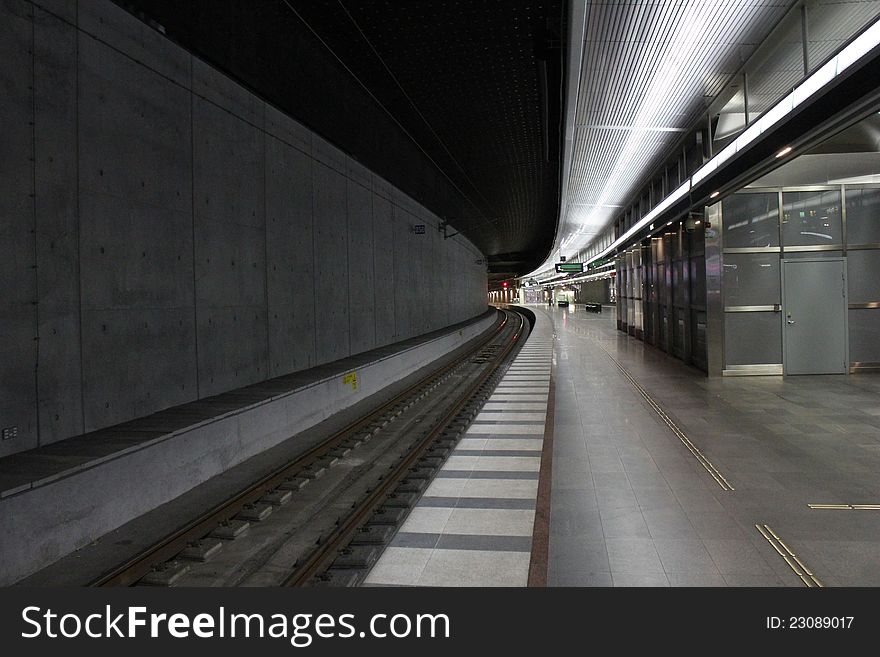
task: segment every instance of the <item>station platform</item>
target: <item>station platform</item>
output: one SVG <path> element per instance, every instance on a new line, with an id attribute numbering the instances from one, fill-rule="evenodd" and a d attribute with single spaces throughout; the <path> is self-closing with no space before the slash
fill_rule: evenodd
<path id="1" fill-rule="evenodd" d="M 832 376 L 707 378 L 703 373 L 615 329 L 615 312 L 593 313 L 554 308 L 548 311 L 556 334 L 554 377 L 555 401 L 549 584 L 560 586 L 874 586 L 880 584 L 880 420 L 880 377 L 870 374 Z"/>
<path id="2" fill-rule="evenodd" d="M 498 389 L 368 578 L 368 585 L 453 586 L 863 586 L 880 584 L 880 434 L 880 377 L 870 374 L 830 377 L 741 377 L 716 379 L 616 330 L 613 307 L 598 315 L 578 307 L 531 306 L 538 318 L 534 333 Z M 549 537 L 541 537 L 542 488 L 549 501 Z"/>

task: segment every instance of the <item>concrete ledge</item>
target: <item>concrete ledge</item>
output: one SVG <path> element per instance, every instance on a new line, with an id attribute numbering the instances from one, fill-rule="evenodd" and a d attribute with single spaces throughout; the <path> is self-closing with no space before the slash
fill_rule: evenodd
<path id="1" fill-rule="evenodd" d="M 158 413 L 151 416 L 0 460 L 0 585 L 9 585 L 253 456 L 272 447 L 411 374 L 490 329 L 497 315 L 494 309 L 469 322 L 310 370 L 279 378 Z M 344 377 L 352 372 L 357 374 L 356 389 Z"/>

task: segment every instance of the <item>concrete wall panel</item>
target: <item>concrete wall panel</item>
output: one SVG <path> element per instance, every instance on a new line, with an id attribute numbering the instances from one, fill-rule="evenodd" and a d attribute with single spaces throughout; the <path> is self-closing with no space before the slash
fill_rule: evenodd
<path id="1" fill-rule="evenodd" d="M 347 186 L 348 202 L 348 256 L 349 316 L 351 341 L 350 353 L 358 353 L 375 348 L 376 344 L 374 292 L 374 264 L 373 251 L 374 247 L 372 213 L 372 191 L 350 179 Z"/>
<path id="2" fill-rule="evenodd" d="M 267 378 L 268 351 L 265 269 L 265 228 L 225 222 L 202 216 L 196 216 L 196 319 L 198 326 L 199 391 L 203 397 Z M 242 357 L 231 359 L 231 351 L 241 349 Z"/>
<path id="3" fill-rule="evenodd" d="M 261 226 L 250 226 L 220 219 L 207 215 L 197 215 L 195 225 L 195 242 L 196 262 L 195 269 L 198 312 L 219 307 L 252 307 L 265 306 L 265 229 Z M 265 343 L 266 334 L 264 330 L 263 339 Z"/>
<path id="4" fill-rule="evenodd" d="M 93 37 L 136 60 L 144 63 L 145 67 L 155 71 L 181 85 L 189 86 L 190 80 L 190 69 L 191 57 L 183 50 L 170 44 L 166 38 L 156 30 L 133 18 L 128 12 L 112 3 L 95 0 L 83 0 L 75 3 L 78 9 L 78 27 L 87 36 L 87 40 L 94 41 Z M 63 13 L 69 13 L 69 8 L 66 12 L 62 9 L 70 4 L 70 0 L 61 3 L 53 2 L 48 5 L 54 12 L 61 8 Z M 116 56 L 110 56 L 114 62 L 119 62 L 124 58 Z"/>
<path id="5" fill-rule="evenodd" d="M 112 3 L 101 0 L 52 2 L 51 13 L 22 0 L 0 2 L 0 147 L 0 274 L 4 283 L 0 309 L 0 427 L 18 426 L 19 440 L 0 442 L 1 456 L 275 376 L 304 369 L 407 338 L 480 314 L 485 306 L 485 271 L 473 263 L 481 254 L 463 238 L 441 239 L 436 216 L 332 145 Z M 413 233 L 415 223 L 427 226 L 423 235 Z"/>
<path id="6" fill-rule="evenodd" d="M 36 347 L 36 308 L 33 304 L 37 296 L 35 282 L 34 202 L 33 127 L 33 97 L 31 91 L 33 68 L 31 23 L 29 19 L 30 7 L 27 3 L 14 1 L 0 5 L 0 87 L 0 154 L 0 279 L 4 293 L 0 305 L 0 378 L 0 427 L 17 427 L 17 439 L 0 442 L 0 455 L 36 446 L 38 438 L 35 367 Z"/>
<path id="7" fill-rule="evenodd" d="M 195 216 L 208 215 L 225 222 L 255 227 L 265 227 L 264 136 L 260 129 L 211 103 L 197 98 L 193 107 L 193 177 Z"/>
<path id="8" fill-rule="evenodd" d="M 129 199 L 83 190 L 80 196 L 80 230 L 81 302 L 83 310 L 126 309 L 142 309 L 192 307 L 193 299 L 191 217 L 186 213 L 157 208 Z"/>
<path id="9" fill-rule="evenodd" d="M 71 27 L 77 23 L 77 8 L 78 0 L 54 0 L 50 3 L 40 3 L 52 12 L 60 21 L 70 23 Z M 34 4 L 34 6 L 38 21 L 44 20 L 44 18 L 51 15 L 47 12 L 42 10 Z M 42 13 L 42 17 L 38 16 Z"/>
<path id="10" fill-rule="evenodd" d="M 62 475 L 34 482 L 34 487 L 18 494 L 4 495 L 8 491 L 0 490 L 0 535 L 8 539 L 0 543 L 0 587 L 12 583 L 136 517 L 151 510 L 237 464 L 276 445 L 302 430 L 407 376 L 487 330 L 495 319 L 489 314 L 458 331 L 445 333 L 388 357 L 372 360 L 359 368 L 360 385 L 357 393 L 344 383 L 338 373 L 268 401 L 262 401 L 206 423 L 195 424 L 176 436 L 166 435 L 142 447 L 88 468 L 73 467 Z M 137 482 L 137 495 L 131 492 Z"/>
<path id="11" fill-rule="evenodd" d="M 130 59 L 118 56 L 112 48 L 83 34 L 78 41 L 79 251 L 84 430 L 89 431 L 197 398 L 193 346 L 179 337 L 194 334 L 192 263 L 192 162 L 189 148 L 191 123 L 189 93 L 162 75 Z M 97 22 L 122 40 L 123 18 L 111 11 L 109 21 Z M 173 53 L 155 52 L 156 60 L 178 62 Z M 174 51 L 160 40 L 153 47 L 158 51 Z"/>
<path id="12" fill-rule="evenodd" d="M 325 363 L 350 355 L 348 272 L 347 219 L 347 189 L 346 178 L 339 172 L 316 161 L 313 166 L 314 240 L 315 266 L 315 313 L 316 357 L 318 363 Z"/>
<path id="13" fill-rule="evenodd" d="M 375 193 L 388 201 L 392 201 L 393 190 L 393 186 L 381 177 L 373 173 L 372 178 L 372 188 Z"/>
<path id="14" fill-rule="evenodd" d="M 373 179 L 372 173 L 362 164 L 350 157 L 346 157 L 346 176 L 352 181 L 367 189 L 372 189 Z"/>
<path id="15" fill-rule="evenodd" d="M 348 164 L 349 158 L 338 148 L 323 138 L 317 135 L 313 135 L 312 142 L 312 153 L 315 160 L 320 163 L 344 175 L 348 175 Z"/>
<path id="16" fill-rule="evenodd" d="M 200 60 L 192 58 L 192 91 L 199 101 L 203 104 L 211 105 L 225 113 L 260 130 L 264 128 L 264 111 L 265 105 L 263 101 L 227 76 Z"/>
<path id="17" fill-rule="evenodd" d="M 193 109 L 193 164 L 196 318 L 198 329 L 199 393 L 206 396 L 265 379 L 268 371 L 268 345 L 266 291 L 265 162 L 263 132 L 252 124 L 202 99 L 196 99 Z M 239 91 L 233 85 L 221 91 L 232 98 Z M 256 120 L 263 114 L 250 112 L 249 119 Z"/>
<path id="18" fill-rule="evenodd" d="M 195 399 L 195 355 L 191 349 L 195 339 L 191 308 L 165 309 L 116 309 L 82 310 L 84 411 L 85 431 L 91 431 L 152 413 L 157 410 Z"/>
<path id="19" fill-rule="evenodd" d="M 405 212 L 396 205 L 392 205 L 393 255 L 393 265 L 395 322 L 394 341 L 404 340 L 411 336 L 412 308 L 408 298 L 417 283 L 413 274 L 411 260 L 414 255 L 414 246 L 413 242 L 416 236 L 412 234 L 412 222 L 409 214 Z"/>
<path id="20" fill-rule="evenodd" d="M 446 325 L 450 324 L 448 309 L 449 301 L 449 278 L 444 276 L 439 264 L 443 259 L 443 251 L 445 239 L 442 232 L 436 231 L 431 244 L 431 252 L 428 262 L 428 284 L 431 314 L 430 325 Z"/>
<path id="21" fill-rule="evenodd" d="M 374 312 L 376 340 L 376 347 L 389 344 L 395 341 L 395 310 L 394 245 L 394 231 L 391 202 L 375 192 L 372 199 L 374 247 L 373 257 L 375 277 L 374 286 Z"/>
<path id="22" fill-rule="evenodd" d="M 271 105 L 265 104 L 265 129 L 267 134 L 311 157 L 312 149 L 312 133 L 304 126 Z"/>
<path id="23" fill-rule="evenodd" d="M 40 443 L 45 444 L 83 432 L 79 309 L 79 273 L 77 147 L 77 32 L 61 19 L 35 8 L 34 102 L 35 116 L 35 208 L 39 338 L 38 380 Z M 53 6 L 54 10 L 75 21 L 75 1 Z"/>
<path id="24" fill-rule="evenodd" d="M 80 185 L 86 189 L 158 207 L 190 212 L 192 208 L 191 191 L 190 120 L 189 94 L 183 89 L 131 60 L 114 56 L 110 48 L 86 36 L 79 36 L 79 137 Z"/>
<path id="25" fill-rule="evenodd" d="M 267 219 L 267 268 L 270 376 L 276 376 L 311 367 L 315 364 L 314 246 L 312 208 L 312 161 L 307 155 L 277 139 L 269 137 L 267 141 L 266 187 Z"/>
<path id="26" fill-rule="evenodd" d="M 253 306 L 236 307 L 232 306 L 214 306 L 200 309 L 197 328 L 200 396 L 207 397 L 268 378 L 265 307 Z"/>

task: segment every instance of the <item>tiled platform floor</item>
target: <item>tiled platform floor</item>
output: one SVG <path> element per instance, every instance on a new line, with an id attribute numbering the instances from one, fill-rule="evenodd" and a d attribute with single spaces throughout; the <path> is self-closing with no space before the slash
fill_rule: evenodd
<path id="1" fill-rule="evenodd" d="M 539 474 L 547 409 L 552 353 L 552 326 L 546 314 L 539 313 L 538 322 L 523 348 L 468 431 L 367 578 L 366 585 L 441 586 L 526 586 L 528 579 Z"/>
<path id="2" fill-rule="evenodd" d="M 555 352 L 555 417 L 549 579 L 551 585 L 598 586 L 804 586 L 754 526 L 766 522 L 825 585 L 880 585 L 880 511 L 810 510 L 808 503 L 880 503 L 880 376 L 865 374 L 830 377 L 746 377 L 713 379 L 614 329 L 614 312 L 599 315 L 556 308 L 550 311 L 558 337 Z M 663 408 L 736 489 L 723 491 L 616 367 L 610 353 Z"/>

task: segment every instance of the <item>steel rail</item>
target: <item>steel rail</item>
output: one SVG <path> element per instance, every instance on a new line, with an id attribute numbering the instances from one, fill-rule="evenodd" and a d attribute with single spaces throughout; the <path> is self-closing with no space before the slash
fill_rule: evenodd
<path id="1" fill-rule="evenodd" d="M 261 497 L 327 454 L 341 443 L 375 422 L 418 390 L 428 386 L 477 354 L 501 334 L 508 322 L 506 313 L 490 333 L 469 350 L 446 365 L 422 378 L 374 410 L 354 421 L 325 440 L 267 474 L 249 486 L 217 504 L 171 533 L 161 538 L 143 550 L 98 576 L 86 585 L 92 587 L 115 586 L 132 586 L 159 564 L 175 557 L 192 542 L 202 538 L 212 531 L 218 524 L 231 520 L 248 505 L 257 502 Z"/>
<path id="2" fill-rule="evenodd" d="M 520 324 L 512 337 L 494 357 L 493 362 L 479 374 L 428 433 L 379 483 L 345 518 L 340 520 L 332 532 L 310 553 L 300 562 L 294 565 L 294 570 L 283 585 L 289 587 L 307 586 L 315 577 L 325 570 L 345 547 L 356 531 L 389 497 L 396 486 L 405 478 L 416 463 L 442 434 L 477 393 L 479 389 L 503 364 L 522 336 L 526 320 L 523 314 L 507 311 L 519 318 Z"/>

